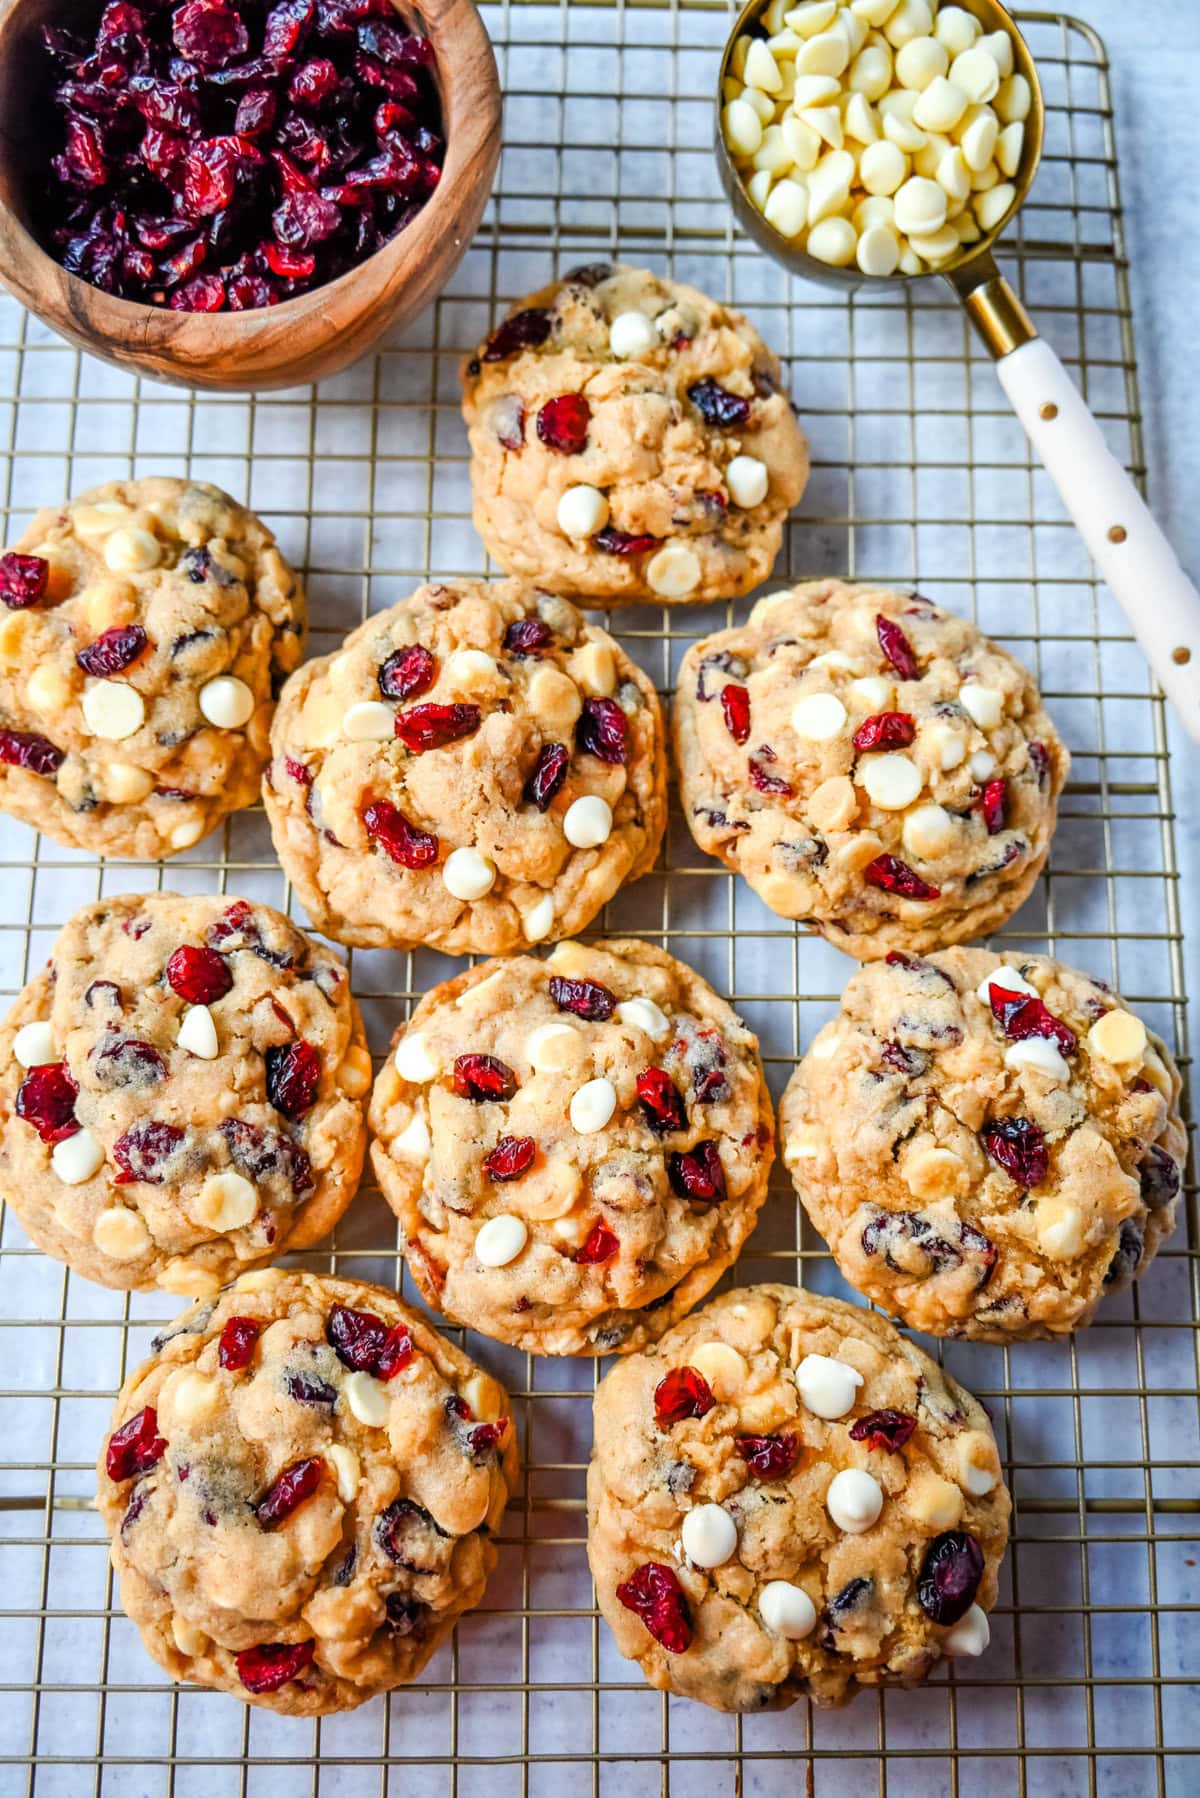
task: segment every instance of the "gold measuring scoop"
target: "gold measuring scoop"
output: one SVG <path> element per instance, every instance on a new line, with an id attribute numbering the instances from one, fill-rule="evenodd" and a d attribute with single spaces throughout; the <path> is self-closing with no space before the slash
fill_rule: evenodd
<path id="1" fill-rule="evenodd" d="M 975 242 L 961 247 L 933 271 L 883 276 L 864 274 L 857 266 L 835 267 L 816 258 L 777 231 L 750 199 L 723 137 L 721 117 L 724 88 L 737 38 L 753 32 L 767 8 L 767 0 L 749 0 L 740 11 L 723 53 L 717 89 L 716 150 L 720 177 L 742 228 L 776 261 L 807 280 L 844 288 L 893 286 L 938 275 L 949 283 L 996 363 L 999 381 L 1076 525 L 1104 581 L 1122 607 L 1162 689 L 1175 706 L 1190 738 L 1200 742 L 1200 596 L 1125 470 L 1109 450 L 1102 431 L 1050 345 L 1039 336 L 1025 308 L 996 265 L 992 248 L 1027 196 L 1040 162 L 1044 131 L 1044 103 L 1035 63 L 1008 10 L 996 0 L 954 0 L 979 21 L 985 34 L 1001 30 L 1011 38 L 1015 71 L 1026 78 L 1031 98 L 1019 164 L 1011 179 L 1016 191 L 1008 210 Z"/>

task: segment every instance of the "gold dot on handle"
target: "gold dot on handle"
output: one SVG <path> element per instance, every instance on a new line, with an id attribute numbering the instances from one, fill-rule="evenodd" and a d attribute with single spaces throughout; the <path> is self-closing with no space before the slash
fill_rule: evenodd
<path id="1" fill-rule="evenodd" d="M 1172 661 L 1179 665 L 1185 665 L 1189 663 L 1191 659 L 1191 649 L 1185 646 L 1178 646 L 1172 652 Z"/>
<path id="2" fill-rule="evenodd" d="M 1125 527 L 1119 524 L 1111 527 L 1107 533 L 1109 541 L 1115 544 L 1120 544 L 1125 542 L 1127 538 L 1127 532 Z"/>
<path id="3" fill-rule="evenodd" d="M 1052 402 L 1046 402 L 1040 408 L 1040 415 L 1042 419 L 1049 421 L 1056 419 L 1058 415 L 1058 408 L 1056 404 Z"/>

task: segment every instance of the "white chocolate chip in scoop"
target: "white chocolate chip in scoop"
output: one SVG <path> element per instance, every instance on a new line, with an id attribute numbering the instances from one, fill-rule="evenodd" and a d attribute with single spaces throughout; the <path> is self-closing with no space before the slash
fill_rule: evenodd
<path id="1" fill-rule="evenodd" d="M 150 1246 L 150 1235 L 139 1213 L 122 1206 L 110 1206 L 101 1211 L 97 1217 L 92 1232 L 92 1239 L 96 1247 L 111 1260 L 122 1262 L 139 1259 Z"/>
<path id="2" fill-rule="evenodd" d="M 198 697 L 199 707 L 206 720 L 217 728 L 238 729 L 249 720 L 255 708 L 254 695 L 249 686 L 238 677 L 225 675 L 210 680 L 201 688 Z"/>
<path id="3" fill-rule="evenodd" d="M 720 1504 L 706 1503 L 697 1506 L 685 1515 L 681 1529 L 682 1546 L 689 1560 L 696 1566 L 707 1569 L 723 1565 L 731 1558 L 737 1547 L 737 1529 L 733 1519 Z"/>
<path id="4" fill-rule="evenodd" d="M 1089 1050 L 1094 1056 L 1119 1066 L 1140 1062 L 1146 1050 L 1148 1041 L 1146 1029 L 1139 1017 L 1118 1008 L 1106 1013 L 1093 1024 L 1086 1039 Z"/>
<path id="5" fill-rule="evenodd" d="M 45 1065 L 56 1060 L 52 1031 L 49 1021 L 39 1020 L 24 1025 L 16 1032 L 13 1042 L 13 1054 L 19 1065 L 25 1068 Z"/>
<path id="6" fill-rule="evenodd" d="M 106 740 L 119 741 L 132 736 L 143 724 L 145 717 L 145 705 L 140 693 L 127 683 L 111 680 L 96 680 L 85 687 L 82 699 L 82 709 L 87 726 L 93 735 Z"/>

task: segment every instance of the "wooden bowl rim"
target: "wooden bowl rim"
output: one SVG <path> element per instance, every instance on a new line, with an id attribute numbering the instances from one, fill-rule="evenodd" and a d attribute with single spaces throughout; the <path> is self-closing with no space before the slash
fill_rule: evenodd
<path id="1" fill-rule="evenodd" d="M 439 184 L 419 213 L 387 243 L 335 279 L 276 305 L 243 311 L 183 312 L 111 295 L 66 270 L 42 246 L 4 199 L 0 197 L 0 225 L 12 248 L 24 254 L 24 264 L 15 256 L 0 272 L 0 280 L 27 309 L 54 327 L 58 315 L 80 322 L 102 351 L 110 343 L 126 353 L 140 331 L 142 351 L 166 358 L 178 355 L 185 364 L 223 355 L 240 358 L 253 353 L 260 336 L 275 337 L 282 323 L 298 330 L 355 287 L 354 312 L 362 312 L 393 283 L 396 263 L 435 255 L 441 218 L 455 203 L 454 182 L 499 131 L 502 110 L 501 91 L 492 42 L 474 0 L 390 0 L 397 11 L 417 16 L 431 37 L 436 31 L 454 39 L 451 56 L 438 49 L 437 65 L 446 131 L 446 155 Z M 479 55 L 486 79 L 481 103 L 463 107 L 462 69 Z M 0 38 L 21 10 L 21 0 L 0 0 Z"/>

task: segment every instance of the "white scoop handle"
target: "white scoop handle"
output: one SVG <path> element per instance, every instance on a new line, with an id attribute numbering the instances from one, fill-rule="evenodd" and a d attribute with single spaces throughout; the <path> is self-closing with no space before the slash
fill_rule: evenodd
<path id="1" fill-rule="evenodd" d="M 1174 706 L 1189 737 L 1200 743 L 1200 596 L 1126 472 L 1110 451 L 1100 428 L 1054 351 L 1044 339 L 1034 338 L 1000 358 L 996 365 L 1001 384 L 1075 523 L 1105 583 L 1123 609 L 1161 687 Z"/>

